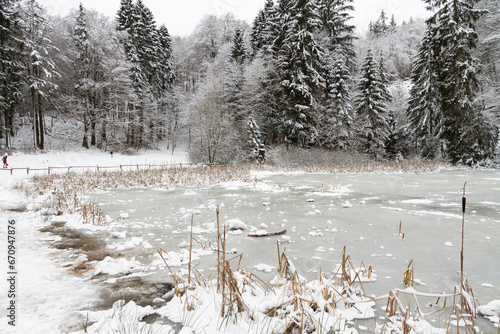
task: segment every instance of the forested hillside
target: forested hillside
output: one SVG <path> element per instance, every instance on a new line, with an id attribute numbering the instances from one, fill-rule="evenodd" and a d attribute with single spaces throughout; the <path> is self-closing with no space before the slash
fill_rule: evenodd
<path id="1" fill-rule="evenodd" d="M 169 36 L 168 24 L 158 25 L 153 14 L 141 0 L 122 0 L 115 17 L 106 17 L 81 5 L 65 17 L 49 16 L 36 0 L 1 0 L 0 5 L 0 147 L 7 149 L 41 150 L 79 147 L 128 152 L 146 149 L 187 147 L 193 162 L 220 163 L 248 161 L 256 158 L 259 146 L 333 150 L 364 153 L 375 159 L 396 159 L 419 157 L 471 164 L 494 161 L 498 150 L 498 127 L 500 123 L 500 34 L 498 27 L 500 12 L 497 0 L 424 0 L 429 10 L 429 19 L 415 18 L 405 22 L 383 11 L 362 37 L 350 22 L 355 9 L 351 0 L 268 0 L 250 25 L 229 14 L 222 16 L 206 15 L 188 37 Z"/>

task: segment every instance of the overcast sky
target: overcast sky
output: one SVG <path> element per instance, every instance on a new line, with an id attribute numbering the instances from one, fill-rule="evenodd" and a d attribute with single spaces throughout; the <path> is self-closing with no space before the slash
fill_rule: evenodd
<path id="1" fill-rule="evenodd" d="M 263 8 L 265 0 L 142 0 L 153 13 L 158 24 L 165 24 L 171 36 L 185 36 L 190 34 L 203 16 L 207 14 L 223 14 L 231 11 L 238 18 L 252 23 L 259 9 Z M 394 15 L 398 24 L 412 17 L 427 17 L 429 13 L 425 12 L 425 3 L 421 0 L 354 0 L 355 12 L 351 14 L 355 17 L 352 22 L 360 32 L 366 31 L 369 21 L 376 21 L 382 9 L 389 13 Z M 121 0 L 40 0 L 38 2 L 47 8 L 49 14 L 65 16 L 72 9 L 77 8 L 80 2 L 88 9 L 94 9 L 110 17 L 115 17 Z"/>

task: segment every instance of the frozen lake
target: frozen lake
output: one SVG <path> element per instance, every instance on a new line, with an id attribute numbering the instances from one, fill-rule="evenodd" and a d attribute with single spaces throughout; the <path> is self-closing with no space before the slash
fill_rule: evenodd
<path id="1" fill-rule="evenodd" d="M 451 170 L 424 174 L 364 174 L 256 173 L 253 183 L 233 183 L 204 187 L 179 187 L 167 190 L 133 189 L 119 189 L 91 195 L 90 200 L 98 202 L 104 211 L 113 218 L 126 214 L 127 218 L 124 223 L 113 223 L 111 233 L 98 234 L 104 238 L 110 258 L 134 258 L 142 264 L 143 281 L 153 284 L 171 282 L 165 267 L 157 259 L 157 247 L 169 252 L 187 252 L 188 248 L 178 247 L 189 243 L 189 227 L 194 214 L 193 237 L 202 243 L 212 242 L 216 246 L 216 207 L 220 206 L 221 224 L 230 219 L 239 219 L 249 227 L 241 233 L 228 232 L 226 247 L 244 255 L 243 266 L 267 282 L 274 277 L 275 271 L 268 273 L 256 270 L 254 266 L 261 264 L 277 267 L 277 240 L 284 241 L 282 236 L 258 238 L 246 237 L 249 232 L 259 230 L 274 232 L 286 229 L 286 243 L 281 245 L 293 261 L 300 274 L 306 277 L 314 277 L 315 272 L 308 272 L 320 266 L 323 272 L 331 272 L 340 261 L 341 251 L 345 245 L 355 265 L 363 263 L 374 268 L 378 280 L 365 285 L 366 294 L 380 296 L 392 289 L 402 287 L 402 276 L 410 261 L 414 260 L 415 278 L 425 284 L 414 286 L 419 292 L 453 292 L 454 286 L 459 284 L 462 215 L 461 210 L 462 189 L 465 181 L 467 202 L 465 229 L 464 268 L 476 297 L 482 305 L 500 297 L 500 171 Z M 208 276 L 211 267 L 215 265 L 217 254 L 200 256 L 193 263 Z M 172 269 L 176 271 L 188 267 L 172 258 Z M 491 323 L 482 320 L 480 325 L 483 330 L 494 329 Z M 404 240 L 399 234 L 400 221 Z M 120 282 L 118 276 L 109 283 Z M 200 245 L 195 243 L 192 248 L 199 249 Z M 385 306 L 385 301 L 376 306 Z"/>

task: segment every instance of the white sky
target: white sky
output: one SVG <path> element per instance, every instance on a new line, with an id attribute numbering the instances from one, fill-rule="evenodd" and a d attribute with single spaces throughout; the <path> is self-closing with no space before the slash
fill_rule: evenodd
<path id="1" fill-rule="evenodd" d="M 153 13 L 158 24 L 165 24 L 171 36 L 185 36 L 190 34 L 203 16 L 207 14 L 223 14 L 231 11 L 237 18 L 245 20 L 251 24 L 259 9 L 263 8 L 265 0 L 142 0 Z M 354 0 L 355 12 L 351 13 L 354 17 L 352 24 L 356 25 L 359 31 L 365 31 L 370 20 L 375 21 L 383 8 L 389 15 L 394 14 L 398 24 L 412 17 L 427 17 L 428 13 L 422 0 Z M 47 9 L 49 14 L 65 16 L 71 9 L 77 8 L 80 2 L 88 9 L 94 9 L 110 17 L 115 17 L 121 0 L 38 0 Z"/>

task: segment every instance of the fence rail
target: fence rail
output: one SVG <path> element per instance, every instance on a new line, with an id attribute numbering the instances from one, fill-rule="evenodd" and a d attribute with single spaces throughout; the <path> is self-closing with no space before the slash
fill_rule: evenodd
<path id="1" fill-rule="evenodd" d="M 0 170 L 6 171 L 10 171 L 10 175 L 13 175 L 13 172 L 17 170 L 26 170 L 26 174 L 28 175 L 32 172 L 46 171 L 49 176 L 51 171 L 64 170 L 69 173 L 72 170 L 78 170 L 97 171 L 108 169 L 113 169 L 123 171 L 124 167 L 129 170 L 134 169 L 134 168 L 138 170 L 143 169 L 158 169 L 172 167 L 176 166 L 183 167 L 190 167 L 198 164 L 186 163 L 170 163 L 168 164 L 123 164 L 112 166 L 101 166 L 97 165 L 81 166 L 61 166 L 41 168 L 20 167 L 12 168 L 4 168 Z"/>

